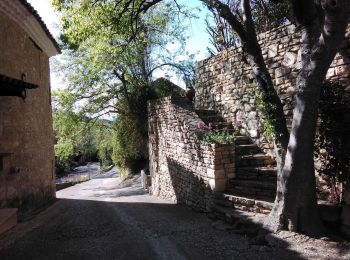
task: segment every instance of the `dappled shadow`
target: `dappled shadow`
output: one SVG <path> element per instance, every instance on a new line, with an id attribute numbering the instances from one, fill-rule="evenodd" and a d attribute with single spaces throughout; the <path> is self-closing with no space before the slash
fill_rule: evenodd
<path id="1" fill-rule="evenodd" d="M 214 221 L 213 226 L 220 230 L 224 230 L 232 234 L 241 235 L 245 237 L 249 237 L 251 246 L 259 247 L 261 251 L 272 247 L 286 250 L 289 244 L 275 236 L 264 225 L 265 215 L 246 212 L 235 210 L 233 206 L 225 208 L 219 206 L 214 203 L 217 194 L 210 189 L 209 185 L 205 183 L 203 179 L 198 177 L 190 170 L 171 159 L 167 158 L 168 167 L 171 180 L 176 196 L 178 203 L 185 204 L 195 210 L 205 211 L 208 213 L 208 217 Z M 302 257 L 294 254 L 293 259 L 302 259 Z"/>
<path id="2" fill-rule="evenodd" d="M 286 244 L 279 240 L 282 246 L 272 246 L 253 243 L 247 236 L 239 235 L 231 230 L 221 230 L 209 219 L 203 214 L 194 212 L 181 205 L 167 204 L 161 201 L 156 201 L 145 203 L 108 202 L 85 200 L 73 200 L 61 199 L 50 208 L 41 214 L 31 223 L 24 223 L 34 227 L 21 236 L 16 238 L 16 229 L 0 238 L 0 259 L 138 259 L 303 259 L 300 255 L 286 248 Z M 1 243 L 6 240 L 14 242 L 6 243 Z"/>

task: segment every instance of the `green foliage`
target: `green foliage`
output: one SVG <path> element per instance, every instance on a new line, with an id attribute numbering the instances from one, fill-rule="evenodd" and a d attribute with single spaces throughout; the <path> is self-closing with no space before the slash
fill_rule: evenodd
<path id="1" fill-rule="evenodd" d="M 129 170 L 133 173 L 139 171 L 144 167 L 145 163 L 148 158 L 147 148 L 146 142 L 147 142 L 139 129 L 140 127 L 137 120 L 129 116 L 123 115 L 119 116 L 115 126 L 115 134 L 113 140 L 113 152 L 112 157 L 113 161 L 120 169 L 125 171 Z"/>
<path id="2" fill-rule="evenodd" d="M 274 128 L 276 120 L 273 116 L 273 112 L 274 112 L 276 108 L 272 103 L 273 102 L 268 102 L 268 98 L 266 94 L 259 92 L 261 93 L 255 93 L 255 103 L 261 112 L 263 116 L 263 120 L 264 134 L 266 138 L 268 138 L 273 139 L 275 135 L 275 130 Z"/>
<path id="3" fill-rule="evenodd" d="M 202 138 L 201 142 L 206 145 L 211 144 L 233 144 L 235 141 L 237 137 L 235 132 L 229 133 L 231 132 L 226 131 L 214 130 L 210 130 L 206 132 L 205 132 Z"/>
<path id="4" fill-rule="evenodd" d="M 337 182 L 340 182 L 344 184 L 350 183 L 350 143 L 349 139 L 350 127 L 350 92 L 340 85 L 328 82 L 322 88 L 319 112 L 319 130 L 316 136 L 316 143 L 315 156 L 322 164 L 322 168 L 318 169 L 320 174 L 330 180 L 333 186 L 335 187 Z"/>
<path id="5" fill-rule="evenodd" d="M 69 170 L 80 162 L 88 161 L 98 157 L 102 164 L 107 164 L 108 156 L 106 150 L 111 149 L 109 137 L 111 132 L 111 123 L 103 120 L 92 120 L 81 114 L 74 111 L 74 100 L 71 93 L 66 90 L 53 92 L 53 122 L 55 138 L 55 149 L 56 163 L 57 167 L 63 171 Z"/>
<path id="6" fill-rule="evenodd" d="M 135 171 L 147 157 L 147 100 L 164 95 L 152 84 L 154 80 L 153 75 L 158 69 L 171 68 L 188 82 L 193 84 L 193 62 L 191 58 L 183 60 L 178 58 L 184 53 L 186 39 L 183 28 L 184 18 L 188 13 L 183 7 L 179 13 L 176 2 L 165 0 L 153 6 L 148 1 L 138 0 L 133 1 L 123 0 L 119 1 L 91 0 L 52 0 L 54 6 L 62 15 L 61 23 L 63 30 L 61 38 L 65 48 L 65 60 L 57 70 L 62 71 L 67 80 L 68 90 L 72 96 L 72 116 L 78 116 L 89 122 L 92 141 L 102 165 L 108 165 L 111 160 L 126 171 Z M 61 145 L 57 145 L 58 153 L 64 159 L 75 154 L 77 141 L 76 136 L 68 136 L 66 145 L 62 135 L 58 138 Z M 91 127 L 91 121 L 102 122 L 97 119 L 103 116 L 110 118 L 117 118 L 115 124 L 108 126 L 109 130 Z M 65 118 L 66 128 L 74 125 L 81 130 L 81 123 L 71 124 Z M 89 136 L 88 132 L 84 131 L 84 135 Z M 172 48 L 172 53 L 167 49 Z M 80 132 L 75 130 L 70 133 Z"/>
<path id="7" fill-rule="evenodd" d="M 114 122 L 109 121 L 100 119 L 101 120 L 97 120 L 95 124 L 92 128 L 94 143 L 96 147 L 97 151 L 97 156 L 100 162 L 101 169 L 107 168 L 108 167 L 113 164 L 113 162 L 111 158 L 111 155 L 113 151 L 113 141 L 114 127 L 113 129 Z"/>

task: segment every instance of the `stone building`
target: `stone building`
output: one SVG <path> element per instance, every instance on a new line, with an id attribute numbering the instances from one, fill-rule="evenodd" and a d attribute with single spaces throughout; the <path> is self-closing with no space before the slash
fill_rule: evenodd
<path id="1" fill-rule="evenodd" d="M 49 58 L 60 53 L 60 49 L 37 12 L 24 0 L 0 0 L 0 7 L 0 134 L 0 209 L 12 207 L 19 208 L 24 210 L 38 207 L 55 198 L 53 135 L 51 107 Z"/>

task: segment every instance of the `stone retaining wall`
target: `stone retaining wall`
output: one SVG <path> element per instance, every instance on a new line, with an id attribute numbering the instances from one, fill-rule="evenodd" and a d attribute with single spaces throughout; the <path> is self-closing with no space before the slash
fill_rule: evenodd
<path id="1" fill-rule="evenodd" d="M 201 144 L 199 137 L 203 130 L 197 129 L 198 123 L 204 124 L 203 122 L 194 111 L 191 103 L 182 98 L 169 98 L 149 102 L 148 110 L 149 116 L 149 142 L 150 164 L 150 171 L 152 178 L 152 184 L 151 191 L 154 195 L 180 203 L 188 205 L 197 210 L 206 211 L 210 203 L 213 191 L 223 191 L 229 178 L 234 178 L 234 145 L 217 145 L 219 144 L 205 145 Z"/>
<path id="2" fill-rule="evenodd" d="M 273 156 L 273 145 L 264 134 L 264 129 L 262 116 L 256 105 L 255 96 L 256 83 L 250 68 L 245 62 L 240 48 L 232 47 L 211 58 L 205 59 L 197 64 L 197 81 L 195 107 L 199 109 L 213 109 L 234 125 L 242 125 L 241 131 L 249 136 L 266 152 Z M 289 127 L 292 121 L 296 80 L 298 72 L 301 67 L 301 45 L 300 32 L 292 25 L 286 25 L 259 35 L 258 38 L 264 58 L 276 89 L 284 104 L 284 110 Z M 350 25 L 346 33 L 344 42 L 340 51 L 336 56 L 329 69 L 327 75 L 328 80 L 342 85 L 346 91 L 350 91 L 350 79 L 349 75 L 350 69 Z M 341 155 L 348 165 L 348 147 L 350 147 L 350 133 L 349 119 L 341 125 L 348 134 L 337 138 L 342 138 L 342 146 L 345 147 Z M 342 217 L 343 231 L 350 235 L 350 198 L 343 207 Z M 321 156 L 317 155 L 316 160 L 316 169 L 322 169 L 322 162 L 317 160 Z M 342 172 L 343 176 L 350 173 L 347 167 L 347 172 Z M 330 189 L 327 185 L 319 188 Z M 319 177 L 318 181 L 323 181 Z"/>
<path id="3" fill-rule="evenodd" d="M 200 61 L 197 65 L 197 81 L 195 105 L 197 109 L 214 109 L 224 117 L 228 121 L 236 125 L 238 121 L 243 126 L 242 131 L 254 139 L 258 145 L 273 156 L 272 145 L 264 135 L 264 130 L 262 116 L 256 107 L 255 96 L 256 82 L 249 66 L 245 63 L 242 55 L 241 48 L 233 47 L 211 58 Z M 289 125 L 291 124 L 293 109 L 293 101 L 297 74 L 301 66 L 301 47 L 300 32 L 298 32 L 294 25 L 282 26 L 268 32 L 259 35 L 258 39 L 261 46 L 263 55 L 277 91 L 283 101 L 285 114 Z M 340 83 L 345 86 L 350 86 L 349 68 L 350 64 L 350 42 L 347 40 L 342 47 L 341 51 L 336 56 L 327 74 L 327 78 Z M 349 39 L 350 35 L 350 26 L 347 31 L 346 38 Z"/>

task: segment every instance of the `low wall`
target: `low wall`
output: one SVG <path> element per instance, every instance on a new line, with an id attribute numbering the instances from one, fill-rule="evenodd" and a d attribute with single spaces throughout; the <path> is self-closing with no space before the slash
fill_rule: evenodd
<path id="1" fill-rule="evenodd" d="M 204 124 L 193 109 L 192 104 L 185 99 L 168 97 L 160 100 L 150 101 L 148 106 L 149 120 L 149 139 L 150 171 L 152 178 L 152 186 L 151 191 L 154 195 L 177 202 L 177 203 L 186 204 L 197 210 L 206 211 L 210 205 L 211 198 L 214 191 L 221 191 L 225 189 L 226 184 L 229 179 L 234 177 L 234 145 L 217 145 L 219 144 L 205 145 L 201 144 L 200 137 L 203 130 L 197 129 L 198 122 Z"/>

